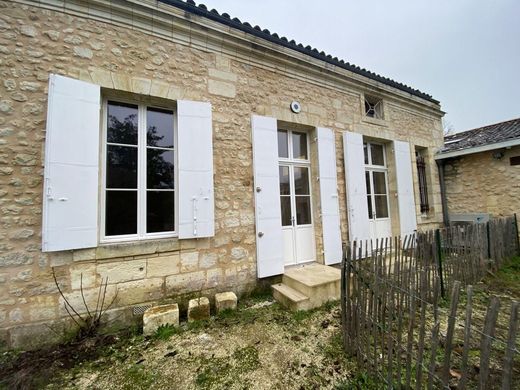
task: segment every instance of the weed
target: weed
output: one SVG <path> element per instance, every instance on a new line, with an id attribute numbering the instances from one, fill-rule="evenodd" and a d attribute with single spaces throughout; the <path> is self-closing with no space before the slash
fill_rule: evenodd
<path id="1" fill-rule="evenodd" d="M 350 380 L 345 380 L 338 383 L 335 388 L 337 390 L 377 390 L 381 388 L 381 384 L 377 382 L 374 378 L 370 376 L 367 373 L 363 372 L 358 374 Z"/>
<path id="2" fill-rule="evenodd" d="M 161 325 L 156 331 L 153 336 L 153 339 L 166 341 L 174 335 L 179 333 L 182 331 L 180 327 L 178 327 L 168 324 L 164 325 Z"/>

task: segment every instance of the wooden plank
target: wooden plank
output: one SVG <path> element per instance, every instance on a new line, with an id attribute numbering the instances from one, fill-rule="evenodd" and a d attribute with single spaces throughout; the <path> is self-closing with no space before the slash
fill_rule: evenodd
<path id="1" fill-rule="evenodd" d="M 507 343 L 506 350 L 504 356 L 504 360 L 502 368 L 503 375 L 502 376 L 502 390 L 508 390 L 513 388 L 512 378 L 513 366 L 513 361 L 514 355 L 516 348 L 516 337 L 518 329 L 519 321 L 519 311 L 520 303 L 515 301 L 511 304 L 511 310 Z"/>
<path id="2" fill-rule="evenodd" d="M 450 370 L 453 338 L 458 305 L 460 292 L 460 284 L 459 280 L 454 282 L 450 302 L 450 310 L 448 320 L 448 325 L 446 339 L 444 345 L 445 350 L 444 359 L 444 364 L 442 369 L 441 378 L 444 386 L 448 386 L 450 377 Z"/>
<path id="3" fill-rule="evenodd" d="M 416 370 L 416 389 L 418 390 L 422 389 L 423 360 L 424 348 L 425 335 L 426 305 L 426 292 L 423 288 L 421 291 L 421 302 L 420 319 L 419 317 L 420 323 L 419 338 L 417 359 Z M 425 282 L 427 271 L 422 271 L 421 279 Z"/>
<path id="4" fill-rule="evenodd" d="M 464 334 L 464 340 L 462 357 L 461 368 L 461 378 L 458 385 L 458 390 L 462 390 L 466 388 L 466 385 L 469 378 L 468 358 L 469 354 L 471 338 L 472 307 L 473 290 L 473 286 L 469 285 L 466 290 L 467 292 L 467 299 L 465 319 Z"/>
<path id="5" fill-rule="evenodd" d="M 494 337 L 494 332 L 500 304 L 498 298 L 492 295 L 486 315 L 480 347 L 480 371 L 478 389 L 488 389 L 489 366 L 489 362 L 491 351 L 492 338 Z"/>
<path id="6" fill-rule="evenodd" d="M 432 390 L 435 383 L 434 378 L 435 380 L 436 357 L 439 338 L 439 331 L 440 323 L 437 321 L 434 326 L 432 331 L 431 346 L 430 362 L 428 372 L 428 384 L 427 386 L 428 390 Z"/>
<path id="7" fill-rule="evenodd" d="M 414 333 L 416 318 L 416 299 L 410 297 L 409 316 L 407 340 L 406 363 L 405 368 L 406 366 L 406 389 L 411 388 L 411 381 L 412 361 L 413 343 Z M 412 270 L 412 280 L 415 279 L 415 270 Z M 412 292 L 413 290 L 411 287 L 410 289 Z"/>

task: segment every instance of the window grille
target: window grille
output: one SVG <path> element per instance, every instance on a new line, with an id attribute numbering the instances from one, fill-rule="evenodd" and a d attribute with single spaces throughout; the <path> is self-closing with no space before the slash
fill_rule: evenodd
<path id="1" fill-rule="evenodd" d="M 365 115 L 368 117 L 379 119 L 383 119 L 383 111 L 382 100 L 380 99 L 365 95 Z"/>
<path id="2" fill-rule="evenodd" d="M 424 157 L 418 154 L 417 153 L 416 159 L 418 175 L 419 186 L 420 198 L 420 207 L 421 213 L 427 213 L 430 209 L 428 199 L 428 191 L 426 175 L 426 165 Z"/>

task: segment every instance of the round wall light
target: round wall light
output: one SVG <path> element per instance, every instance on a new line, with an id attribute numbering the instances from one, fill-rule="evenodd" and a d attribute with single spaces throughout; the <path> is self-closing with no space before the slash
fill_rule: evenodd
<path id="1" fill-rule="evenodd" d="M 295 101 L 292 101 L 290 105 L 291 110 L 295 113 L 300 113 L 301 109 L 301 104 L 299 102 Z"/>

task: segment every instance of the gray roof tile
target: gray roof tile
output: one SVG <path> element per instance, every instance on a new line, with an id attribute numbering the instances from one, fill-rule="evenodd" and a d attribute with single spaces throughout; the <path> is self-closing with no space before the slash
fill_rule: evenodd
<path id="1" fill-rule="evenodd" d="M 444 139 L 445 144 L 440 153 L 444 153 L 467 149 L 516 139 L 520 139 L 520 118 L 498 123 L 462 132 L 447 136 Z"/>

